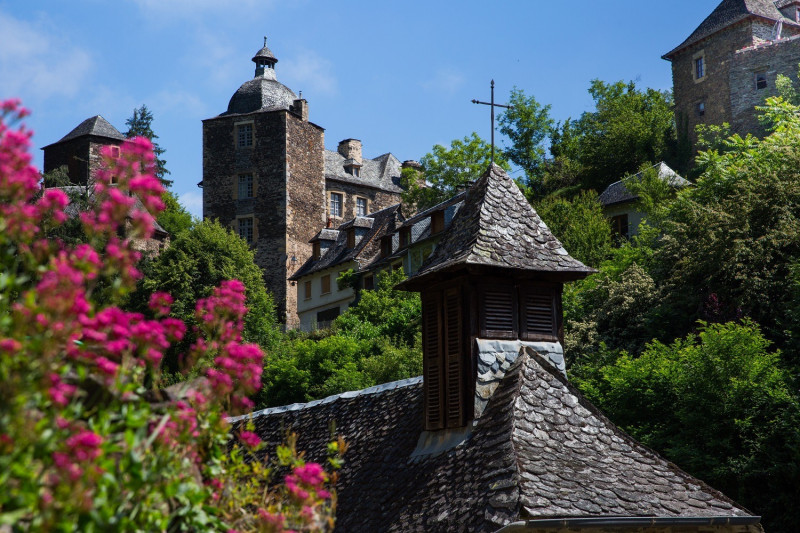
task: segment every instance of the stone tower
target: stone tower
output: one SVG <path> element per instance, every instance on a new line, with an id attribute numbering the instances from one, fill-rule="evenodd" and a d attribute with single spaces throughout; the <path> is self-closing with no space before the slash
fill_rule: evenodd
<path id="1" fill-rule="evenodd" d="M 266 37 L 264 45 L 252 59 L 256 66 L 254 78 L 241 85 L 231 98 L 226 111 L 218 116 L 203 121 L 203 216 L 229 226 L 253 246 L 258 266 L 262 268 L 267 288 L 273 295 L 280 320 L 292 327 L 296 322 L 296 290 L 287 279 L 312 253 L 309 242 L 325 221 L 324 129 L 308 121 L 308 103 L 276 79 L 275 66 L 278 60 L 266 45 Z"/>
<path id="2" fill-rule="evenodd" d="M 115 146 L 121 145 L 125 138 L 116 128 L 100 115 L 96 115 L 83 121 L 65 136 L 58 141 L 42 148 L 44 155 L 44 172 L 47 173 L 66 165 L 69 178 L 72 183 L 78 185 L 86 185 L 91 182 L 96 172 L 100 167 L 101 158 L 100 153 L 101 148 L 108 145 Z"/>
<path id="3" fill-rule="evenodd" d="M 763 103 L 766 97 L 775 93 L 775 82 L 779 73 L 795 78 L 800 60 L 800 0 L 723 0 L 686 40 L 662 57 L 672 64 L 676 121 L 680 130 L 688 133 L 692 146 L 696 145 L 697 137 L 695 129 L 698 124 L 721 124 L 728 121 L 735 133 L 761 133 L 754 107 Z"/>

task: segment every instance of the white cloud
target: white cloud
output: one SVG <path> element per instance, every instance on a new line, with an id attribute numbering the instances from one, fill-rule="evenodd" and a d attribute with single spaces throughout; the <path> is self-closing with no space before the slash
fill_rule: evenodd
<path id="1" fill-rule="evenodd" d="M 466 79 L 463 74 L 451 68 L 443 68 L 438 70 L 436 74 L 430 79 L 421 83 L 422 87 L 429 91 L 442 92 L 453 94 L 463 85 Z"/>
<path id="2" fill-rule="evenodd" d="M 336 94 L 338 86 L 332 63 L 314 52 L 302 49 L 298 54 L 281 62 L 277 68 L 278 79 L 295 90 L 312 91 L 318 95 L 325 94 L 329 95 Z"/>
<path id="3" fill-rule="evenodd" d="M 203 203 L 202 192 L 193 191 L 190 191 L 179 194 L 179 202 L 194 216 L 199 218 L 202 217 L 202 209 Z"/>
<path id="4" fill-rule="evenodd" d="M 24 21 L 0 11 L 0 96 L 23 96 L 26 101 L 36 98 L 46 99 L 54 96 L 65 97 L 73 96 L 82 89 L 93 65 L 92 58 L 88 52 L 69 43 L 67 38 L 46 25 Z"/>

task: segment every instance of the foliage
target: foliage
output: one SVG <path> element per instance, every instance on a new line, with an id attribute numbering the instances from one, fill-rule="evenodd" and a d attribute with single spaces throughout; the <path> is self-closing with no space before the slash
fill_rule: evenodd
<path id="1" fill-rule="evenodd" d="M 561 242 L 571 255 L 588 266 L 597 267 L 609 254 L 611 247 L 611 230 L 610 225 L 603 212 L 596 193 L 592 191 L 583 191 L 572 200 L 558 197 L 547 197 L 535 204 L 536 211 L 554 234 Z"/>
<path id="2" fill-rule="evenodd" d="M 255 265 L 253 252 L 248 244 L 231 230 L 223 227 L 217 221 L 203 220 L 179 235 L 158 257 L 147 262 L 142 267 L 144 276 L 139 285 L 139 290 L 132 296 L 130 306 L 141 311 L 152 294 L 158 292 L 165 292 L 176 295 L 171 315 L 184 321 L 191 327 L 196 325 L 194 302 L 209 295 L 215 286 L 225 279 L 239 279 L 246 287 L 246 305 L 250 311 L 245 319 L 243 339 L 266 347 L 275 334 L 276 320 L 273 301 L 265 287 L 261 270 Z M 169 352 L 165 362 L 165 369 L 174 372 L 183 366 L 176 356 L 195 340 L 191 332 L 185 340 Z"/>
<path id="3" fill-rule="evenodd" d="M 166 167 L 166 161 L 160 157 L 166 150 L 161 148 L 155 140 L 159 138 L 152 130 L 153 115 L 144 103 L 140 108 L 135 108 L 131 117 L 125 121 L 128 129 L 124 134 L 126 138 L 144 137 L 151 141 L 155 157 L 157 167 L 156 174 L 161 183 L 164 188 L 169 188 L 173 182 L 165 178 L 170 172 Z"/>
<path id="4" fill-rule="evenodd" d="M 156 220 L 170 235 L 173 239 L 181 233 L 190 229 L 195 222 L 192 216 L 179 201 L 175 194 L 168 190 L 162 195 L 162 200 L 165 205 L 165 209 L 159 213 Z"/>
<path id="5" fill-rule="evenodd" d="M 136 285 L 138 253 L 131 248 L 131 239 L 152 235 L 152 217 L 145 211 L 132 211 L 135 193 L 150 213 L 162 209 L 162 188 L 154 174 L 154 158 L 149 141 L 140 137 L 122 145 L 119 160 L 104 150 L 105 170 L 100 170 L 94 192 L 96 201 L 80 217 L 87 242 L 71 246 L 46 236 L 66 220 L 67 197 L 62 190 L 48 189 L 37 199 L 39 174 L 30 164 L 28 131 L 7 126 L 24 115 L 16 101 L 0 102 L 0 320 L 0 381 L 3 385 L 3 400 L 0 404 L 0 485 L 0 526 L 17 530 L 154 531 L 202 530 L 281 531 L 285 529 L 322 530 L 332 513 L 333 497 L 324 487 L 327 477 L 319 465 L 301 463 L 292 448 L 277 452 L 292 470 L 283 487 L 241 486 L 239 480 L 264 472 L 255 460 L 247 464 L 236 450 L 228 455 L 228 425 L 223 414 L 253 407 L 247 396 L 259 388 L 262 356 L 259 346 L 242 343 L 245 289 L 240 281 L 225 281 L 195 307 L 201 337 L 191 346 L 192 357 L 210 362 L 202 382 L 182 400 L 144 389 L 145 379 L 159 381 L 159 366 L 165 348 L 185 334 L 185 324 L 169 315 L 172 298 L 163 292 L 152 295 L 147 316 L 121 310 L 118 305 Z M 231 514 L 234 489 L 249 505 Z M 258 445 L 256 435 L 240 432 L 239 440 L 252 448 Z M 108 305 L 98 304 L 96 288 L 104 284 Z M 234 484 L 228 474 L 239 476 Z"/>
<path id="6" fill-rule="evenodd" d="M 332 329 L 308 334 L 291 334 L 272 344 L 264 369 L 263 388 L 256 399 L 257 405 L 265 407 L 312 400 L 352 390 L 356 390 L 421 374 L 422 367 L 420 326 L 421 308 L 418 294 L 395 290 L 394 286 L 404 278 L 402 270 L 381 273 L 376 291 L 361 290 L 358 301 L 335 320 Z"/>
<path id="7" fill-rule="evenodd" d="M 491 146 L 473 132 L 470 136 L 452 141 L 449 149 L 441 145 L 435 145 L 430 153 L 425 154 L 420 160 L 425 178 L 429 186 L 421 186 L 416 179 L 409 179 L 410 174 L 406 173 L 406 184 L 411 187 L 403 192 L 402 199 L 404 203 L 413 206 L 412 210 L 424 210 L 445 200 L 478 179 L 488 169 L 491 158 Z M 501 151 L 495 147 L 495 163 L 507 170 L 511 169 Z"/>
<path id="8" fill-rule="evenodd" d="M 626 175 L 634 173 L 644 164 L 666 160 L 674 169 L 683 170 L 689 155 L 677 153 L 677 138 L 670 94 L 652 89 L 639 90 L 633 82 L 606 83 L 600 80 L 592 80 L 589 92 L 595 103 L 595 110 L 583 113 L 579 119 L 566 121 L 558 126 L 551 137 L 551 151 L 556 159 L 567 159 L 577 162 L 573 167 L 579 174 L 573 178 L 584 187 L 602 191 L 605 187 Z M 558 182 L 570 181 L 561 176 Z"/>
<path id="9" fill-rule="evenodd" d="M 510 143 L 504 150 L 504 155 L 510 161 L 524 170 L 529 184 L 536 187 L 540 185 L 545 161 L 545 142 L 553 129 L 554 123 L 549 114 L 551 106 L 539 104 L 533 96 L 527 96 L 523 90 L 516 87 L 512 89 L 508 103 L 510 108 L 499 117 L 500 132 L 507 137 Z"/>
<path id="10" fill-rule="evenodd" d="M 645 444 L 658 450 L 685 469 L 763 515 L 765 524 L 771 530 L 793 531 L 799 517 L 795 503 L 800 496 L 800 470 L 797 462 L 800 457 L 800 406 L 792 391 L 791 375 L 781 367 L 779 351 L 769 351 L 770 343 L 751 320 L 740 323 L 701 325 L 700 331 L 667 345 L 653 341 L 637 359 L 623 353 L 614 361 L 595 366 L 590 364 L 579 368 L 578 376 L 573 373 L 582 390 L 616 422 Z"/>

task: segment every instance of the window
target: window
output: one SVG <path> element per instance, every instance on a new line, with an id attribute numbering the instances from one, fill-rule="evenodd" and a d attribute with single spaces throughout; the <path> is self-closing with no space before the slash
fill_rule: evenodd
<path id="1" fill-rule="evenodd" d="M 386 257 L 390 255 L 392 250 L 392 239 L 390 235 L 382 237 L 380 242 L 381 246 L 381 250 L 380 257 Z"/>
<path id="2" fill-rule="evenodd" d="M 326 328 L 330 326 L 332 321 L 336 319 L 340 314 L 340 309 L 338 306 L 333 308 L 318 312 L 317 315 L 317 326 L 320 328 Z"/>
<path id="3" fill-rule="evenodd" d="M 618 215 L 611 218 L 612 232 L 617 239 L 628 238 L 628 214 L 621 214 L 623 215 Z"/>
<path id="4" fill-rule="evenodd" d="M 112 158 L 118 159 L 120 156 L 120 147 L 118 146 L 110 146 L 110 154 Z"/>
<path id="5" fill-rule="evenodd" d="M 355 246 L 355 228 L 351 227 L 352 228 L 348 228 L 346 236 L 347 244 L 346 242 L 347 248 L 354 248 Z"/>
<path id="6" fill-rule="evenodd" d="M 766 72 L 755 72 L 755 84 L 756 90 L 761 90 L 767 88 L 767 81 Z"/>
<path id="7" fill-rule="evenodd" d="M 248 199 L 253 198 L 253 194 L 254 190 L 253 185 L 253 175 L 249 173 L 247 174 L 240 174 L 238 177 L 238 199 Z"/>
<path id="8" fill-rule="evenodd" d="M 249 244 L 253 243 L 254 230 L 253 229 L 253 220 L 252 216 L 247 218 L 240 218 L 238 221 L 238 232 L 239 236 L 245 240 Z"/>
<path id="9" fill-rule="evenodd" d="M 311 299 L 312 295 L 312 283 L 309 279 L 309 281 L 305 281 L 304 286 L 304 299 L 307 300 Z"/>
<path id="10" fill-rule="evenodd" d="M 411 227 L 404 227 L 406 228 L 401 228 L 400 233 L 400 247 L 408 246 L 410 242 L 410 237 Z"/>
<path id="11" fill-rule="evenodd" d="M 346 172 L 351 175 L 355 177 L 359 177 L 360 175 L 360 168 L 357 166 L 353 165 L 349 165 L 345 167 Z"/>
<path id="12" fill-rule="evenodd" d="M 444 211 L 437 211 L 431 215 L 431 234 L 435 234 L 439 233 L 444 230 Z"/>
<path id="13" fill-rule="evenodd" d="M 700 117 L 704 116 L 705 112 L 705 106 L 704 102 L 700 102 L 696 104 L 696 110 L 695 108 L 696 114 L 699 118 Z"/>
<path id="14" fill-rule="evenodd" d="M 372 275 L 368 275 L 364 277 L 363 286 L 364 290 L 374 290 L 374 276 Z"/>
<path id="15" fill-rule="evenodd" d="M 237 146 L 240 148 L 249 147 L 253 146 L 253 123 L 247 123 L 245 124 L 239 124 L 237 127 Z"/>
<path id="16" fill-rule="evenodd" d="M 336 217 L 342 217 L 343 196 L 341 193 L 330 193 L 330 215 Z"/>
<path id="17" fill-rule="evenodd" d="M 800 7 L 796 7 L 795 12 L 795 20 L 796 22 L 800 22 Z"/>
<path id="18" fill-rule="evenodd" d="M 313 243 L 312 248 L 312 259 L 315 261 L 319 260 L 321 256 L 321 246 L 319 241 Z"/>
<path id="19" fill-rule="evenodd" d="M 329 294 L 331 291 L 331 279 L 330 274 L 326 275 L 321 278 L 321 294 Z"/>
<path id="20" fill-rule="evenodd" d="M 695 59 L 695 79 L 702 79 L 705 75 L 704 58 L 705 57 L 701 56 Z"/>
<path id="21" fill-rule="evenodd" d="M 356 216 L 367 216 L 367 198 L 356 197 Z"/>

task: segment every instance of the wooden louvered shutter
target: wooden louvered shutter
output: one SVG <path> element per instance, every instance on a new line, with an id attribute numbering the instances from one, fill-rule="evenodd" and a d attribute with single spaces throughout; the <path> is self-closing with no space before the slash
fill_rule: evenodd
<path id="1" fill-rule="evenodd" d="M 445 418 L 444 414 L 443 375 L 443 366 L 444 360 L 442 351 L 441 318 L 441 292 L 422 293 L 422 316 L 423 372 L 424 390 L 423 394 L 425 425 L 425 430 L 435 430 L 444 428 Z"/>
<path id="2" fill-rule="evenodd" d="M 516 292 L 514 285 L 495 284 L 481 287 L 480 310 L 481 328 L 480 335 L 483 338 L 517 339 L 517 315 Z"/>
<path id="3" fill-rule="evenodd" d="M 446 382 L 445 394 L 446 408 L 446 427 L 460 427 L 464 425 L 465 409 L 464 361 L 463 318 L 461 289 L 457 287 L 445 290 L 443 311 L 445 376 Z"/>
<path id="4" fill-rule="evenodd" d="M 520 339 L 533 341 L 537 340 L 554 341 L 558 340 L 558 332 L 556 300 L 556 293 L 553 287 L 529 285 L 520 288 Z"/>

